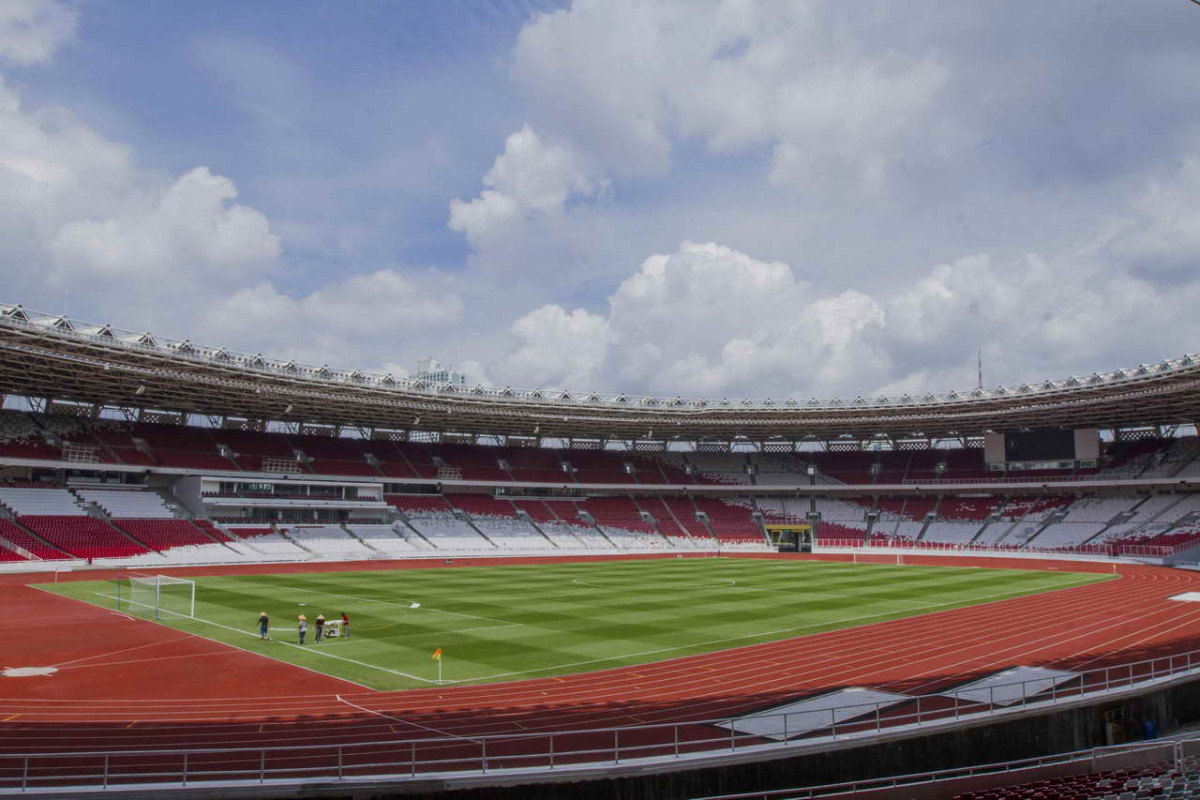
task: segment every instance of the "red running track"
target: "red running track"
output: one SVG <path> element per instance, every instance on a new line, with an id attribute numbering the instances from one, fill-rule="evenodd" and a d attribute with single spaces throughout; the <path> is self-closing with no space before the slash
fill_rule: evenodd
<path id="1" fill-rule="evenodd" d="M 1200 646 L 1200 604 L 1170 601 L 1172 595 L 1200 588 L 1200 575 L 1158 567 L 1118 565 L 1119 579 L 1092 585 L 634 667 L 491 685 L 381 692 L 28 587 L 29 575 L 0 578 L 0 603 L 9 620 L 20 620 L 32 634 L 7 637 L 0 666 L 58 666 L 54 676 L 0 679 L 0 754 L 150 748 L 203 748 L 342 744 L 410 738 L 561 731 L 705 720 L 757 710 L 842 687 L 861 686 L 915 694 L 930 693 L 1016 664 L 1086 670 L 1192 650 Z M 1109 563 L 909 556 L 908 563 L 1110 572 Z M 174 574 L 221 574 L 348 569 L 345 563 L 172 570 Z M 362 569 L 438 568 L 441 562 L 363 563 Z M 89 571 L 72 578 L 92 581 L 107 575 Z M 484 563 L 483 559 L 455 559 L 455 565 Z"/>

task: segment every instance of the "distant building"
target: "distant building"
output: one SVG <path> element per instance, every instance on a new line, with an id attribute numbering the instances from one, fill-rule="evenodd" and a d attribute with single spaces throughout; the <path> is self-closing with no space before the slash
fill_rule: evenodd
<path id="1" fill-rule="evenodd" d="M 464 374 L 455 370 L 450 366 L 444 364 L 437 359 L 427 355 L 419 360 L 417 370 L 412 377 L 416 379 L 436 383 L 447 383 L 458 386 L 465 386 L 466 378 Z"/>

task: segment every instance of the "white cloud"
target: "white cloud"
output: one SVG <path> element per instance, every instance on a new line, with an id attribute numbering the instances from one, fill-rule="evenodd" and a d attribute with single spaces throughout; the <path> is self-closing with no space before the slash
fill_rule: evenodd
<path id="1" fill-rule="evenodd" d="M 373 273 L 353 276 L 343 281 L 329 284 L 299 299 L 284 294 L 266 282 L 238 290 L 215 308 L 210 324 L 217 330 L 225 330 L 236 336 L 252 336 L 256 330 L 268 331 L 267 337 L 284 340 L 306 329 L 314 336 L 326 332 L 370 338 L 459 320 L 463 312 L 463 303 L 457 295 L 427 291 L 419 283 L 392 270 L 380 270 Z"/>
<path id="2" fill-rule="evenodd" d="M 883 323 L 883 312 L 873 299 L 852 291 L 828 298 L 813 297 L 809 285 L 796 279 L 788 264 L 760 261 L 721 245 L 684 243 L 675 254 L 651 256 L 610 298 L 607 316 L 548 304 L 519 319 L 511 329 L 521 345 L 503 365 L 505 372 L 537 385 L 556 385 L 579 389 L 635 386 L 689 394 L 788 394 L 799 376 L 807 373 L 809 387 L 827 391 L 843 388 L 885 361 L 871 342 L 871 332 Z"/>
<path id="3" fill-rule="evenodd" d="M 37 64 L 49 60 L 60 46 L 73 37 L 77 23 L 77 13 L 75 9 L 57 0 L 5 0 L 0 5 L 0 60 L 23 66 Z"/>
<path id="4" fill-rule="evenodd" d="M 236 343 L 239 349 L 249 349 L 312 364 L 366 368 L 401 376 L 407 373 L 396 359 L 397 351 L 408 351 L 413 342 L 462 319 L 464 302 L 456 293 L 444 291 L 435 275 L 423 280 L 385 269 L 332 282 L 304 296 L 292 297 L 267 280 L 226 295 L 211 297 L 198 323 L 202 340 L 212 343 Z"/>
<path id="5" fill-rule="evenodd" d="M 761 261 L 721 245 L 684 243 L 675 254 L 651 256 L 615 290 L 604 315 L 549 304 L 519 319 L 512 327 L 515 351 L 502 364 L 504 374 L 529 385 L 565 386 L 574 389 L 627 389 L 721 397 L 762 396 L 852 396 L 872 391 L 899 392 L 971 388 L 977 347 L 987 355 L 989 382 L 1032 380 L 1127 364 L 1200 346 L 1200 334 L 1179 340 L 1200 300 L 1200 280 L 1164 289 L 1096 259 L 1094 253 L 1052 262 L 1036 255 L 999 263 L 982 254 L 935 267 L 900 294 L 882 298 L 852 289 L 825 296 L 797 277 L 788 264 Z"/>
<path id="6" fill-rule="evenodd" d="M 578 387 L 588 385 L 602 376 L 601 370 L 613 339 L 607 320 L 603 317 L 578 309 L 570 312 L 557 305 L 548 304 L 527 314 L 514 322 L 510 330 L 513 336 L 521 342 L 519 349 L 501 364 L 505 374 L 519 377 L 523 384 L 536 386 L 551 385 Z"/>
<path id="7" fill-rule="evenodd" d="M 128 148 L 110 141 L 61 107 L 26 108 L 18 91 L 0 82 L 0 263 L 7 300 L 55 311 L 69 294 L 71 315 L 149 329 L 175 336 L 338 366 L 382 364 L 412 353 L 410 340 L 437 337 L 437 331 L 462 319 L 464 302 L 438 273 L 405 274 L 393 269 L 339 277 L 297 295 L 278 288 L 294 282 L 296 275 L 281 257 L 283 244 L 264 213 L 238 200 L 238 190 L 232 179 L 198 166 L 173 179 L 138 167 Z"/>
<path id="8" fill-rule="evenodd" d="M 563 210 L 571 197 L 591 197 L 605 187 L 606 181 L 589 173 L 579 157 L 569 147 L 545 143 L 529 125 L 507 137 L 504 150 L 483 178 L 485 188 L 480 196 L 470 201 L 451 200 L 449 227 L 464 233 L 475 247 L 483 248 L 510 235 L 528 218 L 557 214 Z"/>
<path id="9" fill-rule="evenodd" d="M 1195 278 L 1200 261 L 1200 195 L 1200 156 L 1187 159 L 1166 177 L 1156 180 L 1133 204 L 1135 218 L 1118 231 L 1108 243 L 1108 252 L 1135 270 L 1172 283 Z"/>
<path id="10" fill-rule="evenodd" d="M 216 289 L 242 283 L 269 268 L 280 253 L 280 241 L 270 230 L 266 217 L 255 209 L 236 204 L 237 190 L 230 179 L 212 174 L 206 167 L 198 167 L 183 175 L 156 197 L 138 199 L 121 215 L 105 219 L 67 222 L 55 235 L 50 248 L 57 266 L 54 278 L 60 283 L 119 280 L 134 285 L 163 287 L 172 284 L 175 291 L 190 291 L 200 286 Z"/>
<path id="11" fill-rule="evenodd" d="M 716 0 L 700 3 L 689 0 L 578 0 L 571 9 L 538 15 L 522 32 L 515 50 L 514 74 L 546 122 L 613 169 L 627 174 L 660 171 L 668 165 L 675 141 L 698 136 L 714 152 L 737 152 L 764 145 L 775 153 L 769 177 L 778 184 L 806 183 L 818 174 L 856 177 L 869 186 L 879 186 L 895 160 L 911 153 L 918 141 L 925 150 L 935 149 L 943 131 L 930 127 L 934 102 L 947 82 L 947 70 L 934 54 L 905 54 L 894 48 L 876 48 L 819 3 L 803 0 L 781 3 Z"/>

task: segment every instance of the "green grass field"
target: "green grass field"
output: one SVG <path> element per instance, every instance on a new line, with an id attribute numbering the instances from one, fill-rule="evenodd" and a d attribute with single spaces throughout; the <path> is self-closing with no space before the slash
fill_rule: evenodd
<path id="1" fill-rule="evenodd" d="M 447 683 L 481 683 L 565 674 L 637 664 L 865 624 L 1090 583 L 1107 576 L 1057 572 L 747 559 L 652 560 L 196 578 L 196 619 L 163 618 L 163 624 L 382 690 L 430 686 L 437 673 L 432 651 L 443 647 L 443 677 Z M 114 581 L 58 583 L 41 588 L 98 605 L 114 608 Z M 318 612 L 335 619 L 344 610 L 352 620 L 352 639 L 313 644 L 311 624 Z M 267 611 L 272 621 L 272 641 L 259 641 L 255 622 L 260 611 Z M 296 616 L 302 612 L 311 622 L 306 646 L 297 645 Z"/>

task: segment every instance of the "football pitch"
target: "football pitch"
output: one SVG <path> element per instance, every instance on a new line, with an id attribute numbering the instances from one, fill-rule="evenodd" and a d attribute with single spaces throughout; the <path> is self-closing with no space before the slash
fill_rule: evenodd
<path id="1" fill-rule="evenodd" d="M 445 684 L 483 683 L 552 676 L 640 664 L 912 616 L 1091 583 L 1109 576 L 1065 572 L 859 564 L 836 562 L 721 558 L 645 560 L 195 577 L 195 619 L 163 614 L 162 624 L 381 690 L 435 686 L 438 663 L 430 657 L 440 647 L 442 678 Z M 116 583 L 110 580 L 49 584 L 39 587 L 103 607 L 116 607 Z M 350 616 L 352 636 L 313 643 L 313 622 L 318 614 L 337 620 L 343 611 Z M 257 617 L 262 610 L 271 616 L 270 642 L 258 639 Z M 309 620 L 308 642 L 300 647 L 296 628 L 299 613 Z M 121 603 L 122 612 L 147 614 L 146 609 Z"/>

